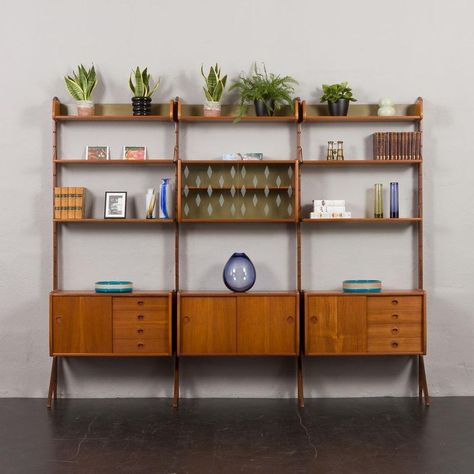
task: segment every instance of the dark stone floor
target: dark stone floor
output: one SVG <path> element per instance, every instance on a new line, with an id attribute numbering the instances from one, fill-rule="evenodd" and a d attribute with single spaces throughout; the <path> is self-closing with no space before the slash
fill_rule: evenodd
<path id="1" fill-rule="evenodd" d="M 169 399 L 87 399 L 59 400 L 55 408 L 47 410 L 43 399 L 0 399 L 0 474 L 111 473 L 167 473 L 218 474 L 251 473 L 291 474 L 306 473 L 461 474 L 474 473 L 474 398 L 461 398 L 435 398 L 430 408 L 419 405 L 417 399 L 383 398 L 357 399 L 320 399 L 306 400 L 306 407 L 299 412 L 295 400 L 254 399 L 218 399 L 182 400 L 179 411 L 172 410 Z"/>

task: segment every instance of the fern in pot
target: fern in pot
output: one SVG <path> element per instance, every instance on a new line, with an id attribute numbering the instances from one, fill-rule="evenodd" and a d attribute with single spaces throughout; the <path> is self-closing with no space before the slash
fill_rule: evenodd
<path id="1" fill-rule="evenodd" d="M 204 106 L 204 116 L 211 117 L 217 117 L 221 115 L 221 98 L 225 88 L 227 79 L 227 75 L 223 77 L 221 75 L 221 71 L 217 62 L 214 67 L 212 65 L 207 76 L 204 73 L 202 65 L 201 68 L 201 74 L 204 79 L 205 85 L 203 88 L 206 99 Z"/>
<path id="2" fill-rule="evenodd" d="M 320 100 L 323 102 L 328 102 L 328 106 L 329 114 L 333 116 L 346 116 L 348 113 L 348 108 L 351 101 L 355 102 L 356 100 L 353 96 L 352 90 L 346 81 L 340 83 L 331 85 L 323 84 L 323 95 Z"/>
<path id="3" fill-rule="evenodd" d="M 77 102 L 77 110 L 79 116 L 87 116 L 94 115 L 94 103 L 92 100 L 92 93 L 97 84 L 96 72 L 94 66 L 88 69 L 86 69 L 82 64 L 78 66 L 77 72 L 73 70 L 73 75 L 64 77 L 67 90 L 70 94 Z"/>
<path id="4" fill-rule="evenodd" d="M 151 97 L 158 88 L 160 83 L 160 78 L 153 87 L 151 86 L 152 78 L 146 67 L 142 72 L 137 65 L 137 69 L 133 71 L 129 79 L 129 87 L 133 94 L 132 101 L 133 115 L 138 116 L 151 115 Z"/>
<path id="5" fill-rule="evenodd" d="M 263 71 L 259 70 L 255 63 L 253 73 L 246 75 L 242 73 L 237 81 L 236 80 L 229 90 L 237 90 L 240 97 L 240 108 L 238 120 L 247 112 L 249 103 L 254 103 L 257 116 L 273 116 L 282 106 L 286 104 L 293 110 L 293 102 L 292 95 L 294 92 L 294 85 L 299 84 L 296 80 L 290 76 L 282 76 L 267 72 L 265 65 L 263 63 Z"/>

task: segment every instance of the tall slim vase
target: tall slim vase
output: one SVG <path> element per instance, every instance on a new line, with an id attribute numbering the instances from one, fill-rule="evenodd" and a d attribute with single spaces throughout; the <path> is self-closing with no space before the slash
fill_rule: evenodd
<path id="1" fill-rule="evenodd" d="M 383 218 L 383 185 L 381 184 L 375 184 L 375 188 L 374 191 L 375 195 L 374 204 L 374 217 L 377 218 Z"/>
<path id="2" fill-rule="evenodd" d="M 390 185 L 390 218 L 399 218 L 399 187 L 398 182 L 391 182 Z"/>

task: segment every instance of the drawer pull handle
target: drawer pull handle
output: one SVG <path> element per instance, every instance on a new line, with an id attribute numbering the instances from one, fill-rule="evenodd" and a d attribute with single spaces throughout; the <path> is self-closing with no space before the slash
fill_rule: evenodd
<path id="1" fill-rule="evenodd" d="M 190 322 L 190 318 L 189 316 L 185 316 L 183 319 L 183 320 L 185 323 L 189 323 Z"/>
<path id="2" fill-rule="evenodd" d="M 57 322 L 60 323 L 61 323 L 62 319 L 62 316 L 57 316 L 56 319 Z"/>
<path id="3" fill-rule="evenodd" d="M 287 321 L 288 323 L 292 323 L 294 321 L 294 317 L 290 315 L 289 317 L 288 315 Z"/>
<path id="4" fill-rule="evenodd" d="M 310 319 L 313 324 L 317 323 L 318 319 L 316 316 L 312 316 Z"/>
<path id="5" fill-rule="evenodd" d="M 139 320 L 144 320 L 144 315 L 140 314 L 137 316 L 138 321 Z"/>
<path id="6" fill-rule="evenodd" d="M 392 342 L 391 344 L 392 348 L 396 349 L 396 347 L 397 349 L 399 345 L 398 342 Z"/>
<path id="7" fill-rule="evenodd" d="M 391 332 L 393 335 L 397 335 L 399 333 L 399 329 L 395 327 L 395 328 L 392 329 Z"/>
<path id="8" fill-rule="evenodd" d="M 393 314 L 392 317 L 393 320 L 398 320 L 399 316 L 398 314 Z"/>
<path id="9" fill-rule="evenodd" d="M 138 348 L 143 348 L 144 347 L 144 343 L 139 343 L 137 344 Z"/>
<path id="10" fill-rule="evenodd" d="M 398 304 L 398 300 L 394 299 L 393 301 L 392 299 L 392 305 L 397 305 Z"/>
<path id="11" fill-rule="evenodd" d="M 144 329 L 140 328 L 137 330 L 138 335 L 139 334 L 143 334 L 144 333 Z"/>
<path id="12" fill-rule="evenodd" d="M 144 305 L 144 301 L 141 301 L 141 300 L 137 302 L 138 305 L 143 306 Z"/>

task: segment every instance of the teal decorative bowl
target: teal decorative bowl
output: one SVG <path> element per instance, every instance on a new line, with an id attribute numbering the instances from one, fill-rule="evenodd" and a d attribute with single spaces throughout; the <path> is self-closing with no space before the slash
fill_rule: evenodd
<path id="1" fill-rule="evenodd" d="M 381 280 L 344 280 L 343 283 L 343 292 L 350 293 L 377 293 L 381 292 L 382 284 Z"/>
<path id="2" fill-rule="evenodd" d="M 133 288 L 133 283 L 130 281 L 99 281 L 95 283 L 95 293 L 128 293 L 132 292 Z"/>

